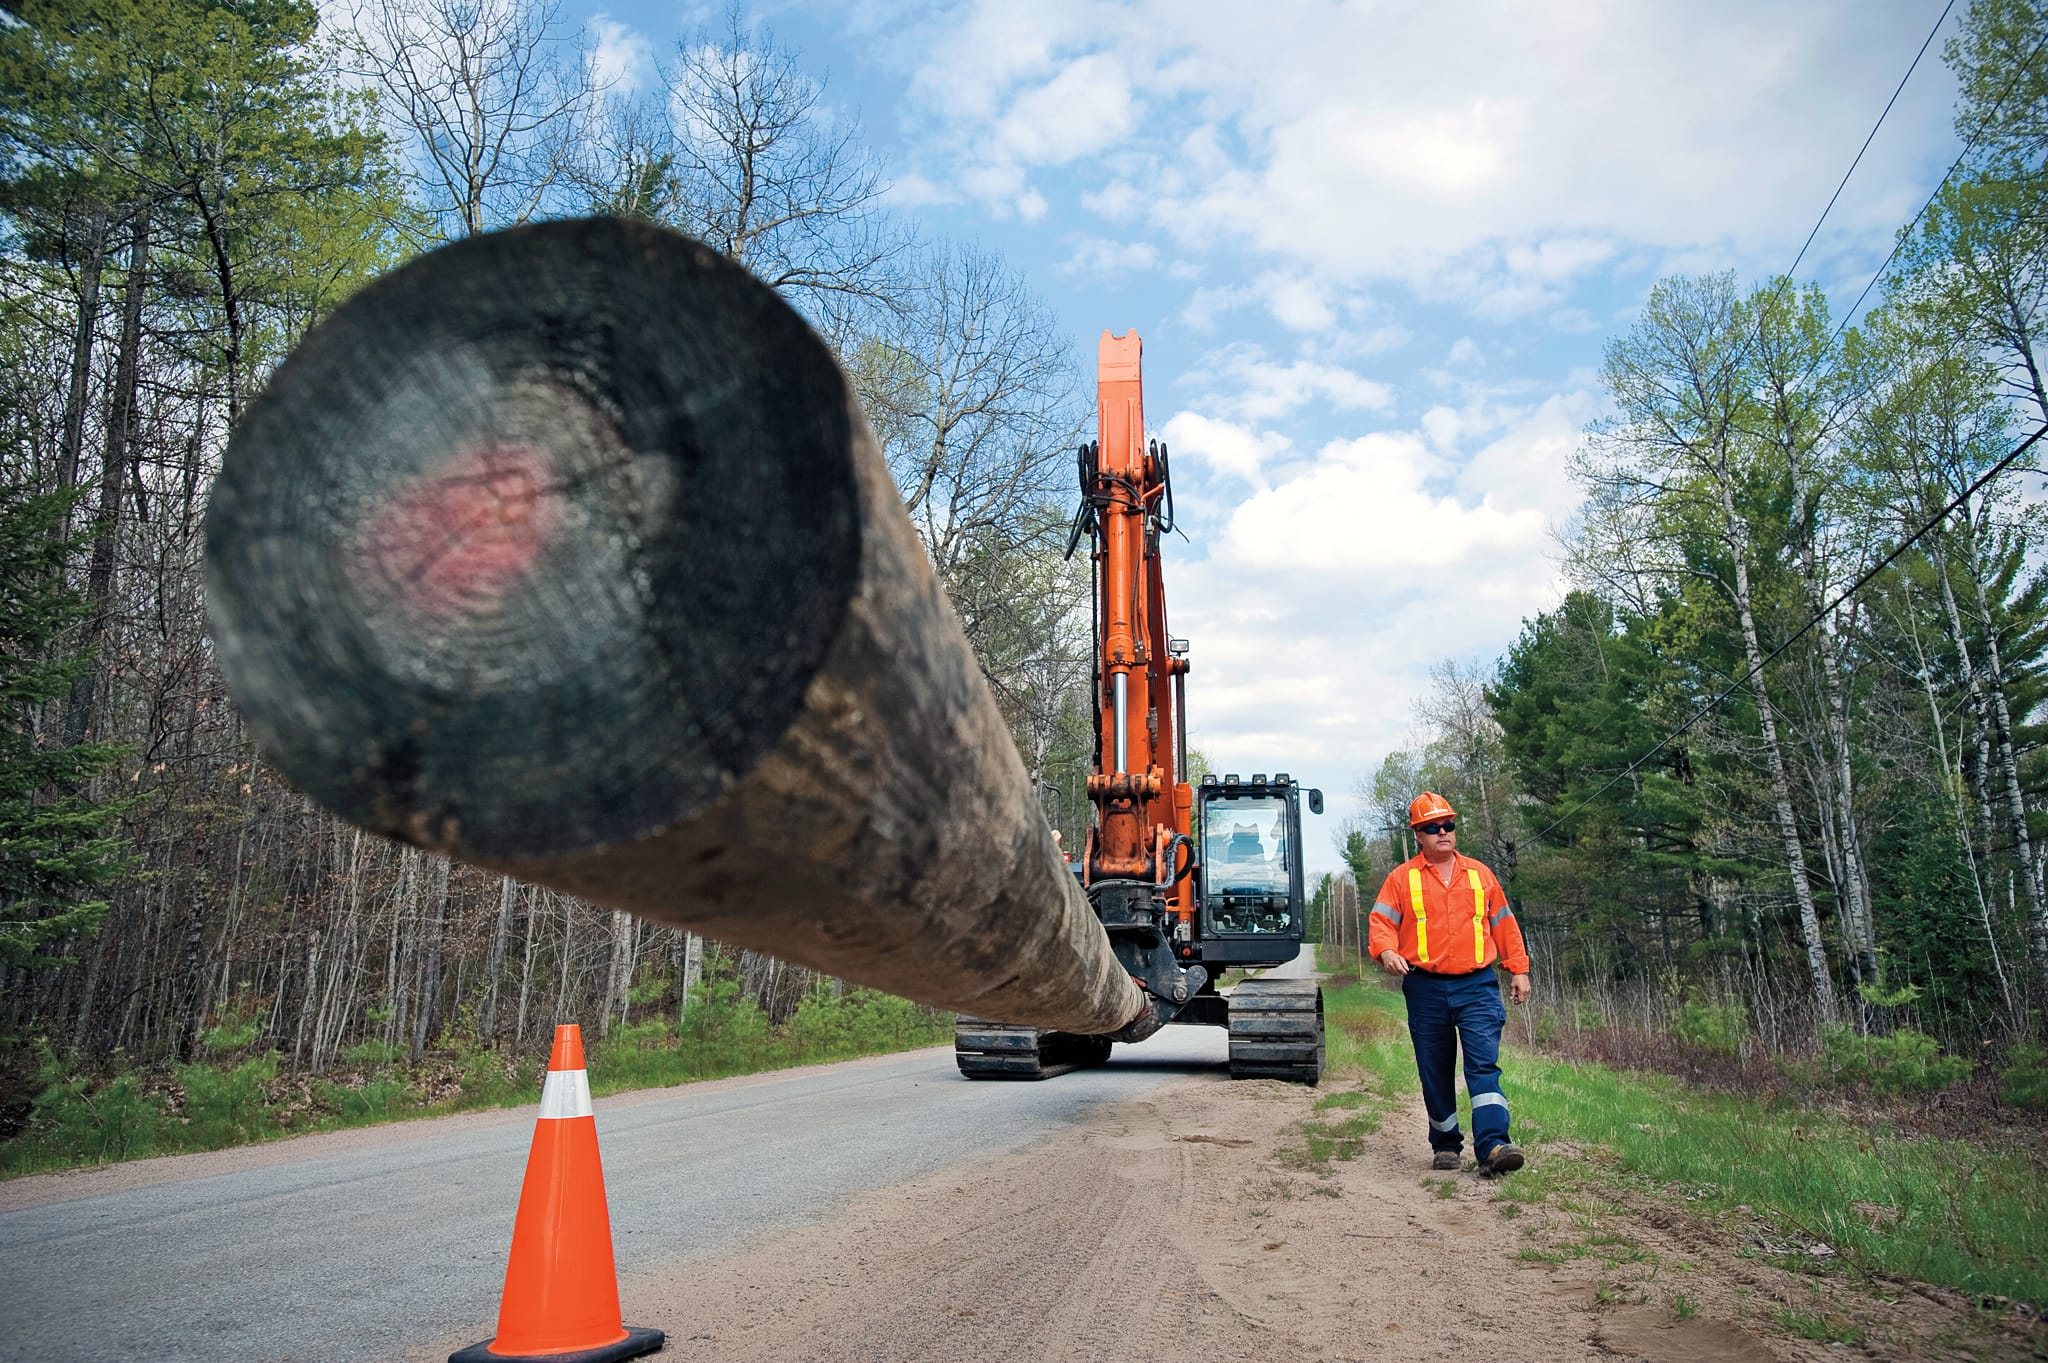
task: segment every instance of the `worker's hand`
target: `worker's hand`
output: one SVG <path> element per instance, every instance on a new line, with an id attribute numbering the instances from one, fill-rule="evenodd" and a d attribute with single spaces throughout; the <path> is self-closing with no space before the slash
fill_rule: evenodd
<path id="1" fill-rule="evenodd" d="M 1534 990 L 1530 974 L 1512 974 L 1510 978 L 1509 991 L 1510 1001 L 1517 1005 L 1524 1004 L 1531 996 Z"/>
<path id="2" fill-rule="evenodd" d="M 1400 976 L 1409 973 L 1410 965 L 1395 949 L 1389 949 L 1381 953 L 1378 960 L 1383 970 L 1391 975 Z"/>

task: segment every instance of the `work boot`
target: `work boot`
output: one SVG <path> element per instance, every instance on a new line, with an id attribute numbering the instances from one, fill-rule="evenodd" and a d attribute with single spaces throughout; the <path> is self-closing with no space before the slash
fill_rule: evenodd
<path id="1" fill-rule="evenodd" d="M 1454 1151 L 1437 1151 L 1432 1160 L 1431 1169 L 1437 1171 L 1455 1171 L 1460 1168 L 1461 1160 L 1460 1152 Z"/>
<path id="2" fill-rule="evenodd" d="M 1490 1175 L 1500 1175 L 1519 1170 L 1524 1166 L 1525 1158 L 1522 1149 L 1511 1142 L 1503 1142 L 1495 1147 L 1480 1163 L 1481 1170 Z"/>

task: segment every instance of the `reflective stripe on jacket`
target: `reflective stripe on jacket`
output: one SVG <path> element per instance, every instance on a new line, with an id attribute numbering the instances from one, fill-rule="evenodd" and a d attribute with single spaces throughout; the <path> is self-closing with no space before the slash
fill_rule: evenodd
<path id="1" fill-rule="evenodd" d="M 1449 886 L 1419 854 L 1394 869 L 1383 883 L 1370 917 L 1369 954 L 1375 959 L 1391 948 L 1415 967 L 1439 974 L 1464 974 L 1498 962 L 1515 974 L 1526 974 L 1530 967 L 1521 931 L 1499 881 L 1482 862 L 1457 854 Z"/>

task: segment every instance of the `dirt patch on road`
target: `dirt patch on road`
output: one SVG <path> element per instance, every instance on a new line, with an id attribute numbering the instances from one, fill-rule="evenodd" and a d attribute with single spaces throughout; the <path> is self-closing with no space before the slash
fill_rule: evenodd
<path id="1" fill-rule="evenodd" d="M 1096 1363 L 1100 1360 L 1457 1360 L 1512 1358 L 1519 1363 L 1627 1359 L 1666 1362 L 2032 1356 L 2039 1339 L 1908 1294 L 1888 1306 L 1882 1293 L 1741 1258 L 1742 1245 L 1678 1212 L 1609 1200 L 1587 1182 L 1536 1203 L 1471 1173 L 1430 1175 L 1413 1100 L 1398 1104 L 1353 1160 L 1303 1161 L 1300 1128 L 1319 1096 L 1294 1086 L 1193 1078 L 1108 1110 L 1019 1154 L 970 1164 L 862 1197 L 823 1224 L 769 1238 L 742 1254 L 623 1282 L 625 1318 L 669 1331 L 668 1357 L 750 1363 L 1004 1359 L 1028 1363 Z M 1538 1159 L 1581 1160 L 1560 1143 L 1539 1148 Z M 1838 1339 L 1799 1338 L 1808 1325 Z"/>

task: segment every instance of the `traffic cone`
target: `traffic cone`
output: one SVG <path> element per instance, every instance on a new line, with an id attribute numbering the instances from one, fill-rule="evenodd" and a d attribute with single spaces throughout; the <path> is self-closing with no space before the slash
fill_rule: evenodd
<path id="1" fill-rule="evenodd" d="M 449 1363 L 608 1363 L 656 1351 L 666 1343 L 663 1331 L 623 1326 L 593 1110 L 578 1025 L 558 1025 L 518 1208 L 495 1338 L 451 1354 Z"/>

